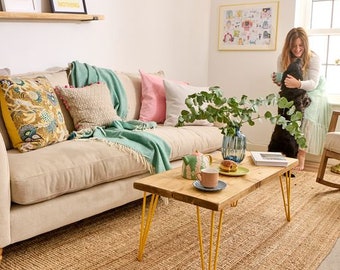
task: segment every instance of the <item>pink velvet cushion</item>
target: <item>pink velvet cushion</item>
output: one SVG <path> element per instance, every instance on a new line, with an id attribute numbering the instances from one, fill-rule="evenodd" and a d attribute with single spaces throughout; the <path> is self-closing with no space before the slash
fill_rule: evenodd
<path id="1" fill-rule="evenodd" d="M 158 123 L 163 123 L 165 119 L 165 92 L 163 84 L 163 78 L 159 76 L 150 74 L 140 71 L 141 76 L 142 90 L 141 107 L 139 119 L 143 121 L 154 121 Z"/>
<path id="2" fill-rule="evenodd" d="M 165 90 L 163 82 L 163 77 L 152 74 L 146 73 L 140 70 L 141 78 L 142 90 L 141 107 L 140 111 L 139 120 L 144 121 L 154 121 L 158 123 L 164 123 L 166 116 L 166 105 Z M 176 82 L 182 84 L 187 84 L 184 82 Z"/>

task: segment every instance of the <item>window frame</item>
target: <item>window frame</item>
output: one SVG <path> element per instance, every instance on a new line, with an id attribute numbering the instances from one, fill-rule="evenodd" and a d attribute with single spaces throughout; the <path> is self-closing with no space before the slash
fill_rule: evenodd
<path id="1" fill-rule="evenodd" d="M 302 5 L 302 9 L 296 11 L 300 13 L 303 9 L 305 12 L 304 27 L 309 37 L 310 36 L 326 36 L 329 40 L 329 36 L 340 36 L 340 28 L 316 28 L 312 29 L 311 27 L 312 23 L 312 6 L 314 1 L 312 0 L 305 0 L 303 4 Z M 336 93 L 327 93 L 328 98 L 331 104 L 340 104 L 340 83 L 339 85 L 339 89 L 337 85 L 336 88 Z M 326 61 L 325 65 L 330 65 L 327 58 Z M 327 48 L 327 56 L 329 53 L 329 48 Z"/>

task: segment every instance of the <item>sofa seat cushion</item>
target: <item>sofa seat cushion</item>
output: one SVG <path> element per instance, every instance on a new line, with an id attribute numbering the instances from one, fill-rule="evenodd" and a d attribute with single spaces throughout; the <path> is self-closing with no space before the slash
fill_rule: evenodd
<path id="1" fill-rule="evenodd" d="M 34 151 L 24 153 L 20 153 L 13 149 L 8 151 L 8 156 L 10 165 L 11 183 L 11 194 L 13 202 L 26 205 L 43 201 L 65 194 L 89 188 L 102 183 L 109 182 L 141 174 L 147 173 L 147 169 L 127 153 L 119 150 L 114 146 L 111 146 L 104 142 L 93 140 L 74 140 L 72 141 L 66 141 Z M 222 142 L 222 136 L 221 132 L 218 128 L 211 126 L 195 126 L 173 127 L 160 125 L 155 129 L 151 129 L 147 131 L 158 136 L 167 142 L 171 148 L 170 161 L 179 160 L 185 155 L 192 153 L 197 150 L 203 153 L 209 153 L 214 151 L 220 149 Z"/>
<path id="2" fill-rule="evenodd" d="M 12 201 L 19 204 L 30 204 L 40 202 L 65 194 L 88 188 L 106 182 L 112 181 L 147 172 L 146 168 L 128 154 L 120 151 L 114 146 L 110 146 L 106 143 L 92 140 L 81 141 L 76 139 L 75 141 L 67 141 L 26 153 L 20 153 L 14 149 L 8 151 L 8 156 L 10 165 L 11 185 L 11 193 Z"/>
<path id="3" fill-rule="evenodd" d="M 223 135 L 221 134 L 221 130 L 214 126 L 192 126 L 174 127 L 162 125 L 158 125 L 157 129 L 148 130 L 148 132 L 152 133 L 158 136 L 168 143 L 171 149 L 171 153 L 170 158 L 171 161 L 175 160 L 180 159 L 185 155 L 190 154 L 197 150 L 203 153 L 209 153 L 221 149 Z"/>

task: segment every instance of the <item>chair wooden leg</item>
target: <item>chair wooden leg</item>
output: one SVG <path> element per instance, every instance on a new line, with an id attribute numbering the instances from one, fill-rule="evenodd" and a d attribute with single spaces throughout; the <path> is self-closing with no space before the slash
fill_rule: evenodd
<path id="1" fill-rule="evenodd" d="M 326 151 L 324 148 L 320 162 L 319 168 L 318 170 L 317 177 L 316 181 L 320 183 L 323 180 L 327 164 L 328 160 L 328 157 L 326 155 Z"/>
<path id="2" fill-rule="evenodd" d="M 1 265 L 2 258 L 3 248 L 0 248 L 0 263 Z"/>
<path id="3" fill-rule="evenodd" d="M 324 177 L 326 169 L 329 156 L 327 153 L 329 152 L 325 149 L 324 149 L 320 163 L 320 164 L 317 176 L 316 181 L 317 182 L 324 185 L 334 188 L 340 189 L 340 184 L 335 183 L 325 180 Z"/>

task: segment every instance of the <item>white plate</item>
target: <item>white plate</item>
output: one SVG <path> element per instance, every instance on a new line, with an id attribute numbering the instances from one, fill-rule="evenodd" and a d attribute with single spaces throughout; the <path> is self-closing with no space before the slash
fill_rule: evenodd
<path id="1" fill-rule="evenodd" d="M 193 183 L 193 186 L 198 189 L 202 191 L 207 191 L 212 192 L 219 191 L 225 189 L 225 187 L 228 185 L 224 182 L 219 180 L 217 186 L 213 188 L 209 188 L 202 186 L 199 180 L 195 180 Z"/>

